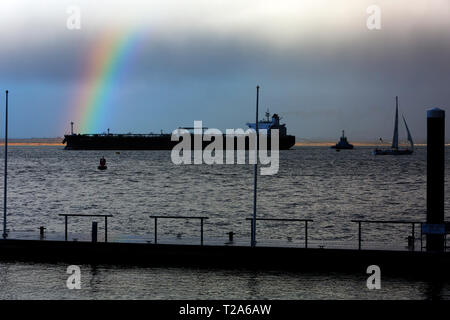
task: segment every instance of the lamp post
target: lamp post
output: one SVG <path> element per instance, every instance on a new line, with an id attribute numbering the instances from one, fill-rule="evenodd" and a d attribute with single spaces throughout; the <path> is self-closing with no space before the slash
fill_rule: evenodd
<path id="1" fill-rule="evenodd" d="M 258 159 L 259 137 L 258 118 L 259 96 L 259 84 L 256 88 L 257 92 L 256 93 L 256 146 L 255 153 L 254 176 L 254 190 L 253 217 L 252 221 L 251 240 L 251 245 L 253 248 L 256 244 L 256 224 L 257 202 L 257 167 Z"/>
<path id="2" fill-rule="evenodd" d="M 3 222 L 3 238 L 6 239 L 7 237 L 7 157 L 8 135 L 8 90 L 6 90 L 6 103 L 5 124 L 5 154 L 4 175 L 4 203 Z"/>

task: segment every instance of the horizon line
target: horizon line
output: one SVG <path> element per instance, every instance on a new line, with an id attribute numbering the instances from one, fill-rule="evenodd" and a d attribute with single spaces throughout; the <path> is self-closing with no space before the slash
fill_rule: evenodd
<path id="1" fill-rule="evenodd" d="M 54 137 L 52 138 L 8 138 L 8 146 L 65 146 L 62 142 L 63 137 Z M 329 147 L 335 145 L 337 142 L 325 139 L 321 140 L 317 140 L 305 141 L 296 141 L 294 147 L 316 146 L 320 146 Z M 363 141 L 355 141 L 351 142 L 354 146 L 359 147 L 369 147 L 373 146 L 380 147 L 390 147 L 391 143 L 382 143 L 371 141 Z M 426 142 L 422 142 L 414 144 L 416 146 L 422 147 L 427 145 Z M 0 138 L 0 148 L 2 143 L 4 144 L 4 138 Z M 450 141 L 446 141 L 444 146 L 450 146 Z"/>

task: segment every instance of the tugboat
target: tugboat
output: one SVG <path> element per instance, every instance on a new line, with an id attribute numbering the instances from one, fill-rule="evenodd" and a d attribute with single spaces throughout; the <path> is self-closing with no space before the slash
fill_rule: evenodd
<path id="1" fill-rule="evenodd" d="M 345 133 L 343 129 L 342 134 L 342 135 L 339 142 L 335 145 L 330 147 L 337 150 L 335 151 L 338 151 L 342 149 L 353 149 L 354 147 L 353 145 L 348 142 L 347 137 L 345 137 Z"/>
<path id="2" fill-rule="evenodd" d="M 405 126 L 407 133 L 407 138 L 410 143 L 411 149 L 405 148 L 407 149 L 399 149 L 398 142 L 398 95 L 396 98 L 396 109 L 394 127 L 394 132 L 392 144 L 391 149 L 387 149 L 383 150 L 383 149 L 376 148 L 373 152 L 374 155 L 410 155 L 413 153 L 414 149 L 414 143 L 404 116 L 402 115 Z"/>

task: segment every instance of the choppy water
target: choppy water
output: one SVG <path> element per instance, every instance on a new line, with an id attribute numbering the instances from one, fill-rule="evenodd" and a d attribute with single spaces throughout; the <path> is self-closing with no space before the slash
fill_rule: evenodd
<path id="1" fill-rule="evenodd" d="M 64 225 L 59 213 L 108 214 L 115 215 L 109 222 L 109 238 L 113 240 L 136 237 L 152 240 L 153 224 L 148 215 L 174 215 L 209 216 L 205 229 L 206 241 L 223 240 L 229 231 L 235 232 L 237 241 L 249 243 L 250 223 L 244 219 L 251 216 L 253 208 L 253 167 L 249 165 L 202 165 L 176 166 L 170 162 L 170 151 L 122 151 L 118 154 L 112 151 L 66 151 L 59 147 L 9 147 L 8 188 L 9 228 L 12 234 L 36 236 L 40 225 L 46 226 L 49 238 L 62 235 Z M 414 155 L 401 157 L 372 156 L 370 147 L 338 152 L 324 147 L 304 147 L 280 152 L 280 172 L 275 176 L 259 176 L 258 216 L 273 218 L 312 218 L 308 235 L 312 245 L 356 247 L 357 225 L 351 219 L 391 219 L 424 220 L 426 205 L 426 149 L 418 148 Z M 0 298 L 223 298 L 401 298 L 427 298 L 433 296 L 448 297 L 449 285 L 437 289 L 429 284 L 410 280 L 387 279 L 383 290 L 374 293 L 365 288 L 365 275 L 311 274 L 305 275 L 270 272 L 238 272 L 214 270 L 151 268 L 131 268 L 121 269 L 105 266 L 81 266 L 85 279 L 83 289 L 75 293 L 65 288 L 65 265 L 10 263 L 1 262 L 0 267 Z M 260 242 L 275 241 L 279 244 L 299 245 L 303 243 L 303 225 L 274 222 L 259 222 L 257 237 Z M 403 248 L 411 226 L 385 226 L 373 225 L 364 229 L 365 246 L 375 240 L 379 245 Z M 158 222 L 159 233 L 164 241 L 187 241 L 198 238 L 199 228 L 197 221 L 172 220 Z M 71 237 L 83 238 L 89 234 L 91 220 L 70 218 Z M 97 170 L 98 160 L 102 155 L 107 159 L 108 170 L 101 172 Z M 450 152 L 446 149 L 446 167 L 449 168 Z M 446 198 L 446 212 L 450 206 L 450 198 Z M 446 178 L 448 191 L 449 173 L 447 169 Z"/>

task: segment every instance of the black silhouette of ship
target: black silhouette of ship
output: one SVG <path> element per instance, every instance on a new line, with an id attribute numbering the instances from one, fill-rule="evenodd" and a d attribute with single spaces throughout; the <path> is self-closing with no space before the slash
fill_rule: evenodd
<path id="1" fill-rule="evenodd" d="M 68 150 L 172 150 L 180 141 L 171 141 L 171 134 L 165 133 L 156 134 L 152 133 L 148 134 L 114 134 L 109 132 L 100 134 L 75 134 L 73 131 L 73 123 L 71 123 L 71 134 L 64 136 L 63 144 L 66 144 L 65 149 Z M 287 134 L 286 124 L 280 124 L 280 117 L 275 113 L 270 120 L 270 114 L 266 113 L 267 119 L 258 122 L 258 130 L 267 130 L 267 148 L 270 149 L 271 143 L 271 132 L 274 128 L 279 130 L 279 150 L 287 150 L 294 146 L 295 142 L 295 136 Z M 245 139 L 245 149 L 248 150 L 250 142 L 248 136 Z M 203 141 L 202 144 L 203 149 L 213 141 Z M 247 123 L 248 127 L 255 129 L 256 123 Z M 226 148 L 226 135 L 223 135 L 223 147 Z M 237 138 L 235 136 L 234 149 L 238 148 Z M 191 131 L 191 141 L 194 141 L 194 135 Z M 180 128 L 189 130 L 194 128 Z M 193 149 L 195 144 L 191 143 Z"/>
<path id="2" fill-rule="evenodd" d="M 347 137 L 345 137 L 345 133 L 343 129 L 342 134 L 342 135 L 339 142 L 335 145 L 330 147 L 337 150 L 346 149 L 353 149 L 354 147 L 353 145 L 348 142 Z"/>

